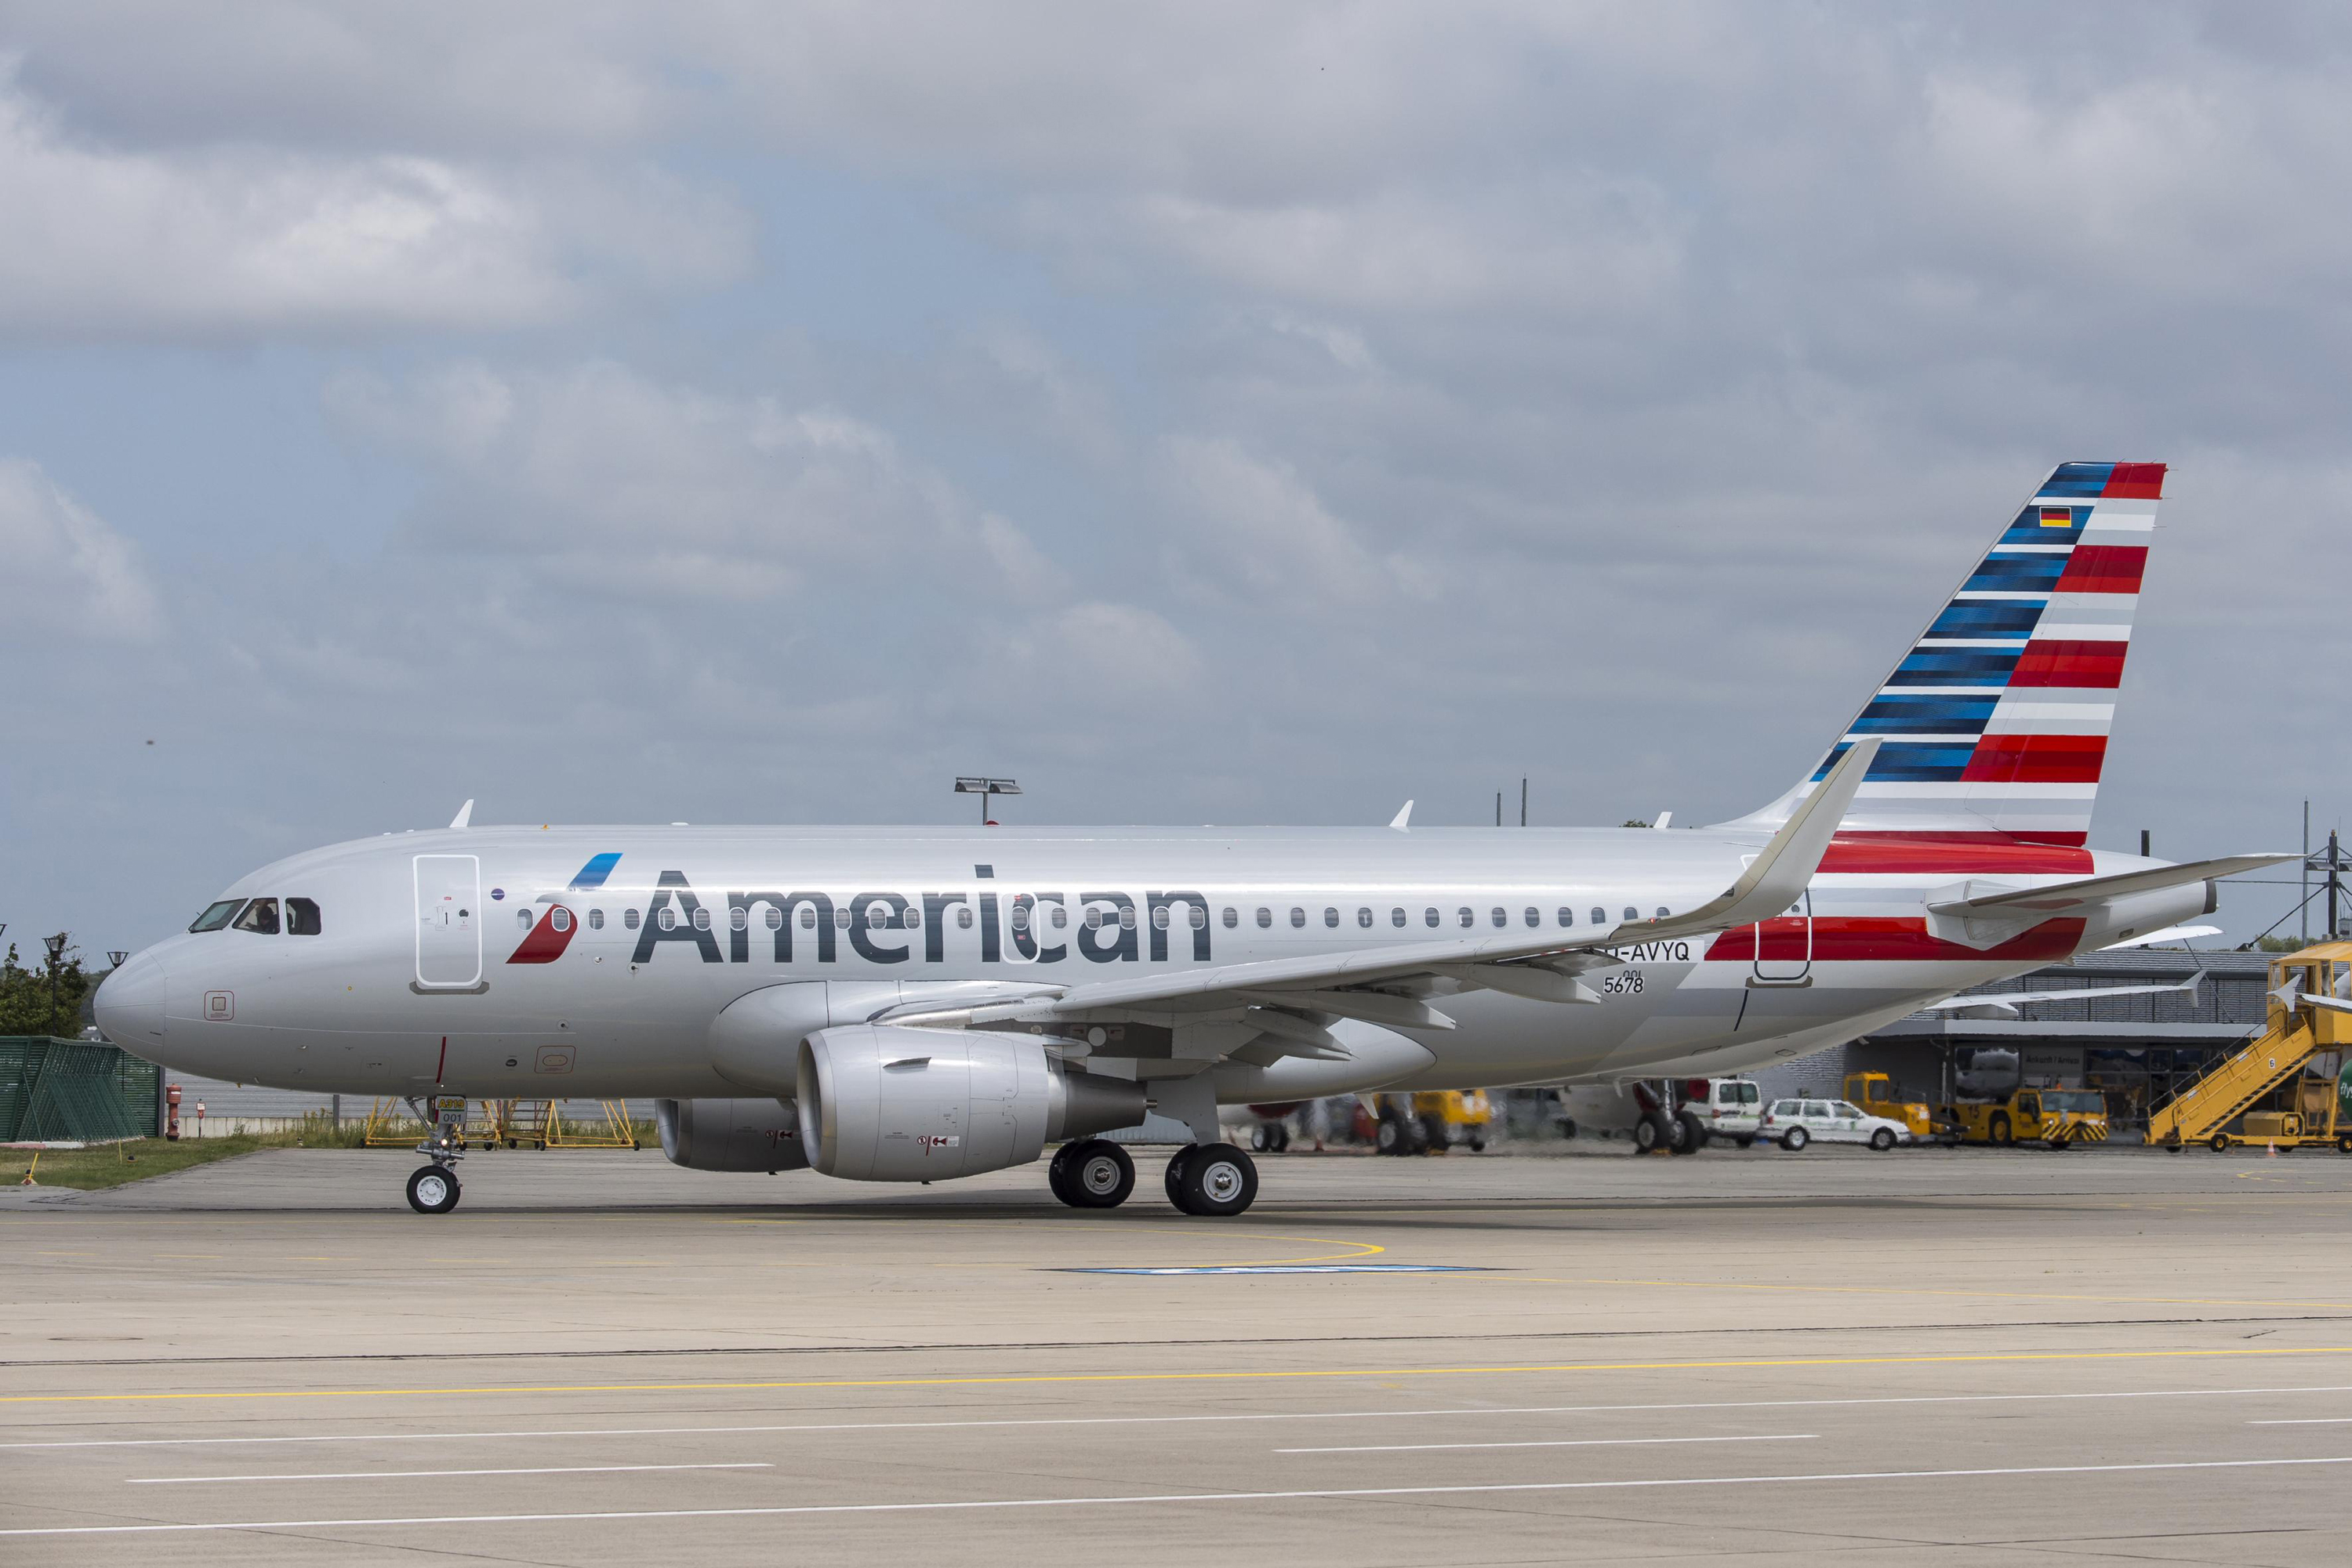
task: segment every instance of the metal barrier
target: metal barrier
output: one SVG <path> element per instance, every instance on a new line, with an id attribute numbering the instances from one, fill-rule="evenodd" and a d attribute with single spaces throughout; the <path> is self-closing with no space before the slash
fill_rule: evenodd
<path id="1" fill-rule="evenodd" d="M 0 1142 L 106 1142 L 146 1136 L 154 1133 L 160 1068 L 111 1045 L 40 1037 L 0 1037 Z"/>

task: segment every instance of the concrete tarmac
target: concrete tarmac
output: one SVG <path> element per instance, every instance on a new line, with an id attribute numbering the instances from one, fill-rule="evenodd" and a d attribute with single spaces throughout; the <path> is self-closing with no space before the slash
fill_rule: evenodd
<path id="1" fill-rule="evenodd" d="M 456 1215 L 415 1216 L 399 1196 L 414 1156 L 386 1152 L 273 1152 L 103 1193 L 10 1192 L 0 1207 L 0 1563 L 397 1562 L 428 1555 L 533 1563 L 852 1562 L 919 1554 L 961 1563 L 1265 1561 L 1415 1564 L 1713 1559 L 2295 1563 L 2352 1561 L 2352 1158 L 2132 1151 L 1711 1151 L 1682 1160 L 1591 1144 L 1572 1157 L 1265 1157 L 1259 1205 L 1238 1221 L 1193 1220 L 1165 1206 L 1153 1151 L 1127 1208 L 1080 1214 L 1051 1201 L 1039 1166 L 927 1190 L 677 1172 L 654 1153 L 498 1152 L 467 1159 Z"/>

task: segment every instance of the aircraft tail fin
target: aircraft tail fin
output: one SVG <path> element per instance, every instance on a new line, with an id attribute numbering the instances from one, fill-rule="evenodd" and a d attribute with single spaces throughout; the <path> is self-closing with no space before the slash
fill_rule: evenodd
<path id="1" fill-rule="evenodd" d="M 2083 846 L 2087 837 L 2166 468 L 2158 463 L 2070 462 L 2060 465 L 2011 521 L 1807 779 L 1772 805 L 1735 825 L 1769 829 L 1786 819 L 1848 747 L 1866 736 L 1883 742 L 1841 829 L 1841 836 Z"/>

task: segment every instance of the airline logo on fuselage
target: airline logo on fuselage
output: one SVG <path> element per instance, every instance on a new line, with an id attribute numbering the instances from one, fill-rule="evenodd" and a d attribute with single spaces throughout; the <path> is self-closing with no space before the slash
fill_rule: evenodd
<path id="1" fill-rule="evenodd" d="M 1211 959 L 1210 906 L 1204 895 L 1193 890 L 1147 890 L 1140 899 L 1120 890 L 1038 891 L 1004 895 L 996 890 L 870 891 L 840 900 L 822 889 L 730 889 L 719 904 L 706 903 L 682 870 L 662 870 L 647 906 L 629 910 L 635 934 L 632 963 L 645 964 L 667 944 L 686 944 L 706 963 L 748 963 L 761 947 L 780 964 L 813 949 L 817 963 L 837 963 L 844 940 L 856 956 L 871 963 L 945 963 L 949 929 L 976 930 L 982 962 L 1060 963 L 1076 952 L 1093 963 L 1167 962 L 1173 948 L 1201 963 Z M 575 910 L 560 899 L 549 902 L 508 963 L 547 963 L 562 955 L 583 922 Z M 620 856 L 614 853 L 593 858 L 565 891 L 591 891 L 604 885 Z"/>

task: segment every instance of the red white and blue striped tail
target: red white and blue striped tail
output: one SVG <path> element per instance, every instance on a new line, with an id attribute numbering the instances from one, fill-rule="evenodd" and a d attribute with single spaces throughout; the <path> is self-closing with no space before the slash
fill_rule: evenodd
<path id="1" fill-rule="evenodd" d="M 1839 836 L 2083 846 L 2088 832 L 2165 472 L 2158 463 L 2070 462 L 2060 465 L 2010 524 L 1805 783 L 1738 826 L 1769 826 L 1784 819 L 1849 744 L 1866 735 L 1883 742 Z"/>

